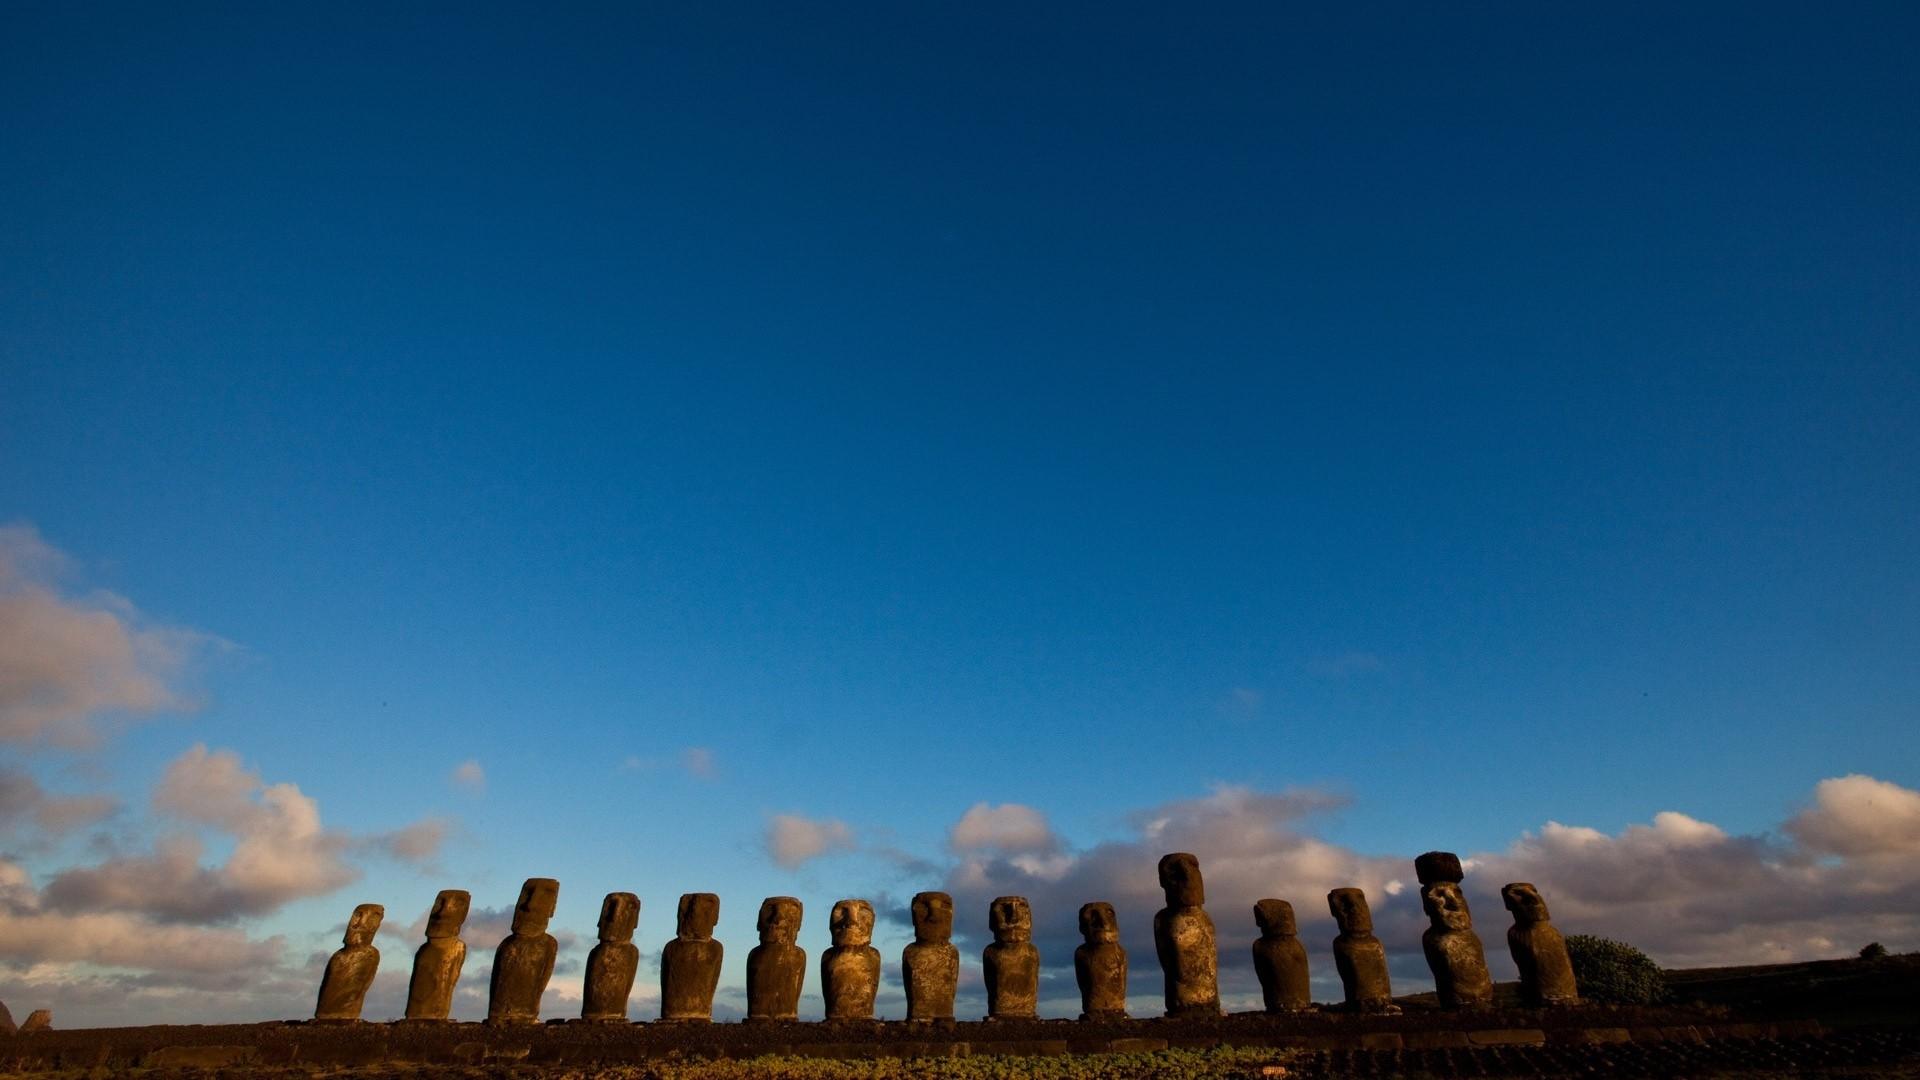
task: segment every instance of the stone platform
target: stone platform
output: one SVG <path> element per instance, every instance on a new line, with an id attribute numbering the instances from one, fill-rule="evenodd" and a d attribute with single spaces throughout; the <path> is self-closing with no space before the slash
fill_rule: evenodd
<path id="1" fill-rule="evenodd" d="M 1711 1040 L 1804 1038 L 1822 1033 L 1814 1020 L 1741 1021 L 1725 1009 L 1589 1007 L 1571 1009 L 1486 1011 L 1467 1014 L 1417 1010 L 1396 1016 L 1236 1014 L 1217 1018 L 1141 1019 L 1095 1022 L 1060 1020 L 1019 1021 L 794 1023 L 549 1023 L 503 1027 L 477 1023 L 278 1023 L 57 1030 L 0 1038 L 0 1070 L 15 1072 L 76 1069 L 286 1067 L 355 1068 L 406 1065 L 519 1065 L 575 1067 L 634 1065 L 663 1059 L 742 1058 L 773 1054 L 846 1059 L 1133 1053 L 1173 1048 L 1252 1047 L 1367 1053 L 1696 1042 Z"/>

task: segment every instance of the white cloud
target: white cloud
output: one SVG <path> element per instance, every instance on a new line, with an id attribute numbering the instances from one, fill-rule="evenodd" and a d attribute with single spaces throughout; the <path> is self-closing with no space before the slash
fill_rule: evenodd
<path id="1" fill-rule="evenodd" d="M 1044 815 L 1036 809 L 1015 802 L 996 806 L 981 802 L 971 806 L 949 832 L 949 846 L 957 852 L 994 851 L 1005 853 L 1044 853 L 1056 851 L 1060 845 Z"/>
<path id="2" fill-rule="evenodd" d="M 212 751 L 198 744 L 170 763 L 152 799 L 156 810 L 195 825 L 211 828 L 233 841 L 225 863 L 215 866 L 202 865 L 206 845 L 198 834 L 184 831 L 163 837 L 150 853 L 115 856 L 95 865 L 68 868 L 54 875 L 43 893 L 48 906 L 67 912 L 98 911 L 136 912 L 169 922 L 210 923 L 269 913 L 294 900 L 329 893 L 359 878 L 361 871 L 346 858 L 353 849 L 373 848 L 401 860 L 419 863 L 436 853 L 447 823 L 432 819 L 362 840 L 322 826 L 318 804 L 292 783 L 267 784 L 229 751 Z"/>
<path id="3" fill-rule="evenodd" d="M 831 819 L 813 820 L 795 815 L 779 814 L 770 820 L 765 836 L 765 847 L 770 857 L 781 867 L 792 870 L 812 859 L 829 853 L 851 851 L 855 845 L 853 832 L 845 822 Z"/>
<path id="4" fill-rule="evenodd" d="M 486 776 L 484 768 L 477 759 L 469 759 L 462 762 L 453 769 L 449 777 L 450 782 L 456 786 L 474 792 L 484 791 L 486 784 Z"/>
<path id="5" fill-rule="evenodd" d="M 1858 773 L 1821 781 L 1815 788 L 1814 805 L 1786 823 L 1786 831 L 1810 850 L 1846 856 L 1911 856 L 1920 853 L 1920 793 Z"/>
<path id="6" fill-rule="evenodd" d="M 99 740 L 95 722 L 103 715 L 132 716 L 187 707 L 189 703 L 175 683 L 186 662 L 218 639 L 184 628 L 153 625 L 122 598 L 103 592 L 80 598 L 62 596 L 51 583 L 71 562 L 26 525 L 0 527 L 0 742 L 84 746 Z"/>

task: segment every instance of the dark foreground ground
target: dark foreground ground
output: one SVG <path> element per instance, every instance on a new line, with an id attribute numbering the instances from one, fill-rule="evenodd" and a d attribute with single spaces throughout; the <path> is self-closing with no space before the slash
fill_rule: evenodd
<path id="1" fill-rule="evenodd" d="M 0 1071 L 41 1076 L 204 1075 L 244 1080 L 304 1076 L 455 1078 L 598 1076 L 666 1080 L 942 1077 L 1516 1077 L 1905 1077 L 1920 1080 L 1920 956 L 1848 961 L 1673 973 L 1676 1001 L 1670 1005 L 1444 1013 L 1415 996 L 1399 1016 L 1354 1016 L 1331 1012 L 1279 1017 L 1245 1013 L 1205 1020 L 966 1022 L 928 1027 L 901 1023 L 837 1024 L 587 1025 L 574 1022 L 500 1029 L 478 1024 L 273 1024 L 58 1030 L 0 1038 Z"/>

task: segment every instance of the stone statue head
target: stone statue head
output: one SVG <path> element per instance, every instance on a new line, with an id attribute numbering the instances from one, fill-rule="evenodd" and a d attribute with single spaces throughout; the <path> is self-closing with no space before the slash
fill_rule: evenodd
<path id="1" fill-rule="evenodd" d="M 1443 851 L 1430 851 L 1415 857 L 1416 880 L 1423 886 L 1439 882 L 1461 883 L 1464 878 L 1464 870 L 1457 854 Z"/>
<path id="2" fill-rule="evenodd" d="M 1472 922 L 1466 899 L 1463 892 L 1457 882 L 1439 881 L 1422 887 L 1421 894 L 1423 908 L 1435 929 L 1454 931 L 1471 930 Z"/>
<path id="3" fill-rule="evenodd" d="M 1329 909 L 1343 935 L 1358 936 L 1371 935 L 1373 927 L 1370 911 L 1364 892 L 1360 888 L 1337 888 L 1328 893 Z"/>
<path id="4" fill-rule="evenodd" d="M 598 925 L 600 941 L 623 944 L 632 940 L 640 914 L 641 902 L 635 894 L 624 892 L 608 893 L 604 898 Z"/>
<path id="5" fill-rule="evenodd" d="M 953 901 L 950 895 L 944 892 L 922 892 L 915 895 L 910 906 L 916 941 L 922 943 L 943 943 L 950 940 L 953 927 Z"/>
<path id="6" fill-rule="evenodd" d="M 470 909 L 470 894 L 464 890 L 443 890 L 438 893 L 428 916 L 426 935 L 429 939 L 444 939 L 458 936 Z"/>
<path id="7" fill-rule="evenodd" d="M 544 932 L 556 908 L 559 885 L 556 879 L 540 878 L 529 878 L 524 883 L 514 910 L 512 922 L 512 932 L 516 934 L 536 934 Z"/>
<path id="8" fill-rule="evenodd" d="M 1205 901 L 1203 881 L 1197 857 L 1189 853 L 1171 853 L 1162 857 L 1158 864 L 1159 883 L 1165 892 L 1166 902 L 1169 907 L 1197 907 L 1203 905 Z"/>
<path id="9" fill-rule="evenodd" d="M 1518 882 L 1505 885 L 1502 889 L 1503 904 L 1513 914 L 1516 924 L 1524 926 L 1550 922 L 1547 905 L 1536 887 L 1532 883 Z"/>
<path id="10" fill-rule="evenodd" d="M 1297 925 L 1294 911 L 1290 903 L 1284 900 L 1268 898 L 1257 901 L 1254 907 L 1255 920 L 1264 937 L 1269 938 L 1293 936 L 1297 934 Z"/>
<path id="11" fill-rule="evenodd" d="M 702 941 L 710 939 L 718 918 L 720 902 L 716 893 L 687 893 L 680 897 L 677 914 L 677 936 L 684 940 Z"/>
<path id="12" fill-rule="evenodd" d="M 802 922 L 803 904 L 796 898 L 784 896 L 767 897 L 760 907 L 757 920 L 757 926 L 762 944 L 779 944 L 792 945 L 796 940 Z"/>
<path id="13" fill-rule="evenodd" d="M 860 899 L 843 899 L 835 904 L 830 914 L 830 930 L 834 946 L 864 946 L 870 944 L 875 922 L 874 910 L 868 901 Z"/>
<path id="14" fill-rule="evenodd" d="M 384 919 L 384 906 L 376 904 L 360 904 L 355 908 L 348 921 L 342 943 L 348 946 L 365 946 L 371 944 Z"/>
<path id="15" fill-rule="evenodd" d="M 990 929 L 997 943 L 1016 943 L 1029 941 L 1031 937 L 1032 919 L 1027 898 L 1016 896 L 1001 896 L 992 901 L 990 907 Z"/>
<path id="16" fill-rule="evenodd" d="M 1112 904 L 1105 902 L 1092 902 L 1083 905 L 1079 910 L 1078 918 L 1079 928 L 1087 944 L 1113 943 L 1118 941 L 1119 931 L 1116 914 Z"/>

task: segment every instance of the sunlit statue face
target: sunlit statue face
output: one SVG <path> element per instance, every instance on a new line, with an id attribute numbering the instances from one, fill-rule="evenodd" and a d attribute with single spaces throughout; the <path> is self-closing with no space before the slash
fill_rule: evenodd
<path id="1" fill-rule="evenodd" d="M 1256 922 L 1265 937 L 1294 936 L 1297 932 L 1295 915 L 1290 902 L 1277 899 L 1264 899 L 1257 902 L 1254 909 Z"/>
<path id="2" fill-rule="evenodd" d="M 512 925 L 513 932 L 519 934 L 535 934 L 544 932 L 555 910 L 559 886 L 555 879 L 533 878 L 524 883 L 515 908 Z"/>
<path id="3" fill-rule="evenodd" d="M 1421 893 L 1423 906 L 1435 929 L 1458 931 L 1471 929 L 1471 917 L 1464 894 L 1456 883 L 1441 881 L 1424 886 Z"/>
<path id="4" fill-rule="evenodd" d="M 851 946 L 864 946 L 870 943 L 875 922 L 875 914 L 869 902 L 859 899 L 844 899 L 835 904 L 830 916 L 830 929 L 833 943 L 836 947 Z"/>
<path id="5" fill-rule="evenodd" d="M 1119 935 L 1116 915 L 1111 903 L 1094 902 L 1083 905 L 1079 911 L 1079 928 L 1087 944 L 1099 944 L 1117 942 Z"/>
<path id="6" fill-rule="evenodd" d="M 1362 935 L 1371 934 L 1373 927 L 1370 911 L 1363 890 L 1356 888 L 1339 888 L 1331 891 L 1328 895 L 1329 909 L 1342 933 L 1348 935 Z"/>
<path id="7" fill-rule="evenodd" d="M 990 907 L 990 928 L 996 942 L 1005 943 L 1027 942 L 1031 936 L 1031 915 L 1027 900 L 1023 897 L 1005 896 L 994 899 Z"/>
<path id="8" fill-rule="evenodd" d="M 1204 904 L 1204 885 L 1197 857 L 1189 853 L 1172 853 L 1162 857 L 1158 865 L 1159 882 L 1164 891 L 1168 907 L 1196 907 Z"/>
<path id="9" fill-rule="evenodd" d="M 1503 904 L 1513 915 L 1517 924 L 1532 925 L 1548 922 L 1550 917 L 1546 903 L 1534 884 L 1521 882 L 1506 884 L 1502 890 Z"/>
<path id="10" fill-rule="evenodd" d="M 679 901 L 677 916 L 677 937 L 688 940 L 709 940 L 719 915 L 719 897 L 714 893 L 689 893 L 682 895 Z"/>
<path id="11" fill-rule="evenodd" d="M 953 901 L 949 894 L 942 892 L 920 892 L 912 900 L 911 910 L 916 940 L 923 943 L 940 943 L 950 940 L 953 926 Z"/>
<path id="12" fill-rule="evenodd" d="M 617 892 L 608 894 L 604 899 L 599 921 L 599 938 L 603 941 L 619 943 L 630 941 L 637 926 L 641 905 L 637 896 L 631 893 Z"/>
<path id="13" fill-rule="evenodd" d="M 762 943 L 792 945 L 795 941 L 801 925 L 803 909 L 800 901 L 792 897 L 769 897 L 764 900 L 759 910 L 757 925 Z"/>
<path id="14" fill-rule="evenodd" d="M 468 915 L 470 906 L 470 894 L 463 890 L 443 890 L 437 894 L 428 918 L 426 934 L 429 939 L 457 937 Z"/>
<path id="15" fill-rule="evenodd" d="M 349 919 L 343 939 L 343 944 L 350 946 L 365 946 L 371 944 L 383 921 L 384 915 L 384 907 L 376 904 L 361 904 L 356 907 Z"/>

